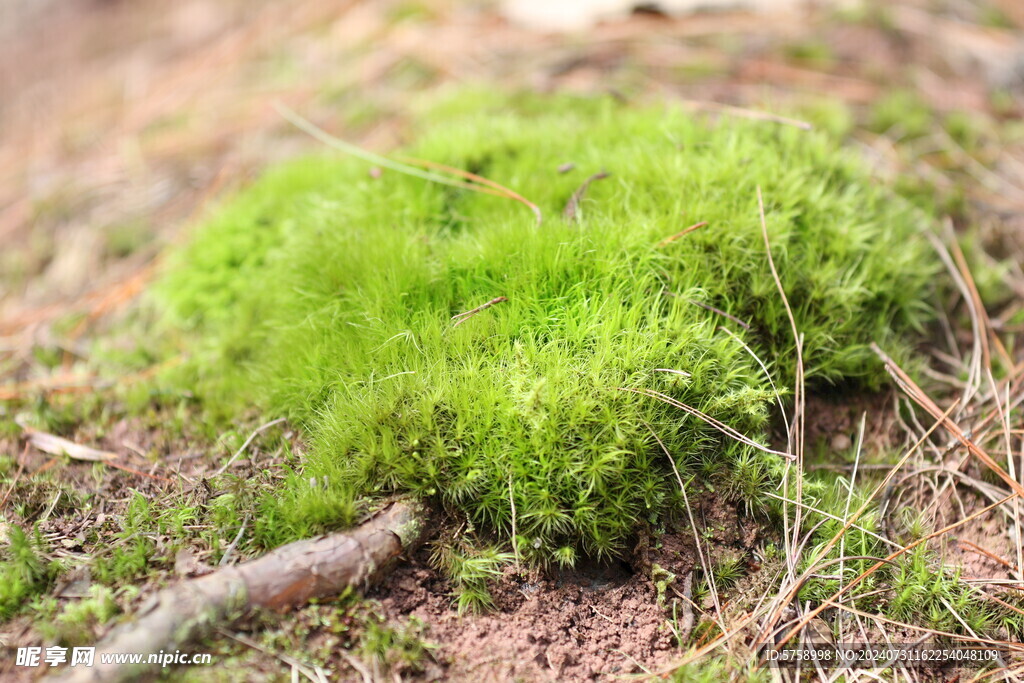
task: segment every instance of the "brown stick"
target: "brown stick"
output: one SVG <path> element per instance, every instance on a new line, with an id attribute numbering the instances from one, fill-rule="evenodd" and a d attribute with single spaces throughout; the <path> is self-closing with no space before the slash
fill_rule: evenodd
<path id="1" fill-rule="evenodd" d="M 509 300 L 504 296 L 499 296 L 471 310 L 452 316 L 452 320 L 456 320 L 452 328 L 457 327 L 468 320 L 476 314 L 494 305 Z"/>
<path id="2" fill-rule="evenodd" d="M 354 530 L 295 542 L 281 547 L 255 560 L 218 570 L 208 575 L 185 581 L 161 591 L 139 612 L 135 621 L 117 628 L 96 646 L 94 666 L 69 668 L 52 680 L 78 682 L 130 680 L 160 665 L 144 663 L 151 653 L 171 652 L 237 619 L 254 607 L 281 609 L 304 604 L 312 598 L 336 595 L 348 587 L 365 586 L 399 555 L 420 545 L 429 524 L 426 506 L 414 501 L 398 501 L 374 518 Z M 134 653 L 142 655 L 142 664 L 111 664 L 102 662 L 102 655 L 113 653 Z"/>

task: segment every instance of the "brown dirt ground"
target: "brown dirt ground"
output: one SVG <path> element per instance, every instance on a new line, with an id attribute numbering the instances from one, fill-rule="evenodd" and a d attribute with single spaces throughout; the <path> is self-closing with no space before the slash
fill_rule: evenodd
<path id="1" fill-rule="evenodd" d="M 692 534 L 687 529 L 659 536 L 654 546 L 645 541 L 636 547 L 630 561 L 604 565 L 585 564 L 574 570 L 524 574 L 510 566 L 492 588 L 496 609 L 491 613 L 459 616 L 452 608 L 451 586 L 430 567 L 427 549 L 421 550 L 391 574 L 368 596 L 379 601 L 385 614 L 392 619 L 416 617 L 430 625 L 426 637 L 439 645 L 435 657 L 445 677 L 454 680 L 509 681 L 603 680 L 655 670 L 668 665 L 679 653 L 670 621 L 673 596 L 700 565 Z M 756 523 L 739 515 L 735 506 L 712 496 L 698 502 L 695 516 L 717 531 L 712 542 L 716 554 L 727 548 L 742 555 L 753 555 L 761 535 Z M 651 571 L 654 564 L 676 576 L 662 597 L 667 607 L 660 607 Z M 691 607 L 676 599 L 677 610 L 693 612 Z"/>
<path id="2" fill-rule="evenodd" d="M 448 679 L 495 681 L 520 680 L 552 681 L 563 680 L 595 680 L 599 678 L 641 672 L 639 666 L 649 667 L 667 664 L 676 651 L 666 622 L 666 612 L 657 606 L 651 580 L 618 567 L 593 568 L 530 580 L 508 569 L 494 587 L 495 612 L 489 614 L 458 616 L 453 610 L 449 586 L 426 566 L 422 553 L 393 573 L 379 590 L 370 595 L 379 599 L 385 614 L 394 619 L 416 616 L 431 626 L 425 638 L 440 645 L 435 657 L 444 664 L 443 675 Z"/>

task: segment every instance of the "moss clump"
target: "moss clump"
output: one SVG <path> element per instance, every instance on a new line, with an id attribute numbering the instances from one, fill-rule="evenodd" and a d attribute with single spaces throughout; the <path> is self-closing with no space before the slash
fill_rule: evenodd
<path id="1" fill-rule="evenodd" d="M 30 537 L 19 527 L 11 525 L 6 530 L 7 536 L 5 545 L 0 547 L 0 622 L 15 614 L 27 605 L 31 597 L 46 590 L 61 570 L 59 562 L 46 560 L 43 555 L 44 544 L 39 534 Z"/>
<path id="2" fill-rule="evenodd" d="M 871 183 L 862 167 L 815 134 L 765 123 L 700 122 L 671 109 L 635 110 L 605 101 L 529 98 L 514 101 L 469 97 L 423 117 L 425 133 L 409 154 L 481 174 L 515 189 L 544 209 L 543 225 L 516 202 L 386 172 L 375 179 L 359 161 L 330 159 L 306 160 L 276 170 L 222 209 L 178 257 L 161 288 L 175 323 L 202 335 L 186 383 L 224 414 L 255 402 L 269 414 L 287 416 L 307 432 L 313 447 L 302 472 L 294 474 L 260 514 L 260 538 L 268 545 L 351 521 L 359 499 L 405 490 L 442 502 L 488 532 L 507 539 L 515 527 L 516 553 L 543 562 L 620 553 L 639 523 L 656 522 L 681 504 L 672 469 L 652 433 L 657 433 L 682 472 L 720 480 L 749 500 L 776 478 L 782 459 L 739 443 L 675 407 L 620 388 L 657 390 L 762 443 L 774 395 L 760 366 L 724 326 L 748 343 L 783 387 L 792 383 L 796 344 L 766 256 L 755 190 L 762 187 L 774 260 L 796 316 L 809 382 L 876 383 L 881 371 L 867 345 L 874 340 L 898 353 L 901 337 L 922 324 L 934 267 L 910 210 Z M 591 185 L 575 221 L 562 218 L 561 209 L 586 177 L 604 169 L 612 175 Z M 455 327 L 450 318 L 498 297 L 507 298 Z M 663 239 L 700 220 L 709 225 L 659 247 Z M 576 170 L 558 173 L 566 161 Z"/>

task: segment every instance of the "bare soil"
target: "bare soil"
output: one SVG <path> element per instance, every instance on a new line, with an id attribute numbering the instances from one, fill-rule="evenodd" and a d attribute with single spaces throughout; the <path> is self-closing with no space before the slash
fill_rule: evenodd
<path id="1" fill-rule="evenodd" d="M 641 541 L 634 550 L 631 563 L 584 564 L 573 570 L 523 573 L 510 566 L 492 588 L 495 609 L 492 613 L 458 615 L 453 608 L 451 585 L 429 566 L 429 550 L 422 549 L 369 594 L 393 620 L 417 617 L 429 625 L 426 639 L 439 645 L 434 656 L 439 668 L 428 673 L 454 680 L 509 681 L 609 680 L 622 675 L 646 673 L 666 667 L 679 653 L 677 636 L 686 637 L 690 632 L 675 633 L 681 613 L 694 610 L 675 598 L 700 565 L 693 534 L 688 531 L 676 531 Z M 706 539 L 702 551 L 719 554 L 724 547 L 752 557 L 761 535 L 756 523 L 739 515 L 735 506 L 712 496 L 698 504 L 694 514 L 717 532 L 709 545 Z M 655 565 L 676 576 L 660 598 L 651 574 Z M 674 599 L 678 610 L 673 614 L 671 608 Z"/>
<path id="2" fill-rule="evenodd" d="M 638 576 L 621 567 L 592 567 L 531 580 L 509 568 L 492 589 L 496 610 L 490 614 L 458 616 L 453 610 L 449 585 L 427 566 L 422 553 L 408 565 L 399 568 L 371 597 L 377 598 L 390 618 L 418 617 L 430 625 L 426 640 L 440 644 L 436 656 L 444 677 L 455 680 L 514 681 L 596 680 L 601 677 L 635 673 L 668 663 L 675 650 L 666 622 L 667 614 L 655 604 L 655 592 L 649 577 Z"/>

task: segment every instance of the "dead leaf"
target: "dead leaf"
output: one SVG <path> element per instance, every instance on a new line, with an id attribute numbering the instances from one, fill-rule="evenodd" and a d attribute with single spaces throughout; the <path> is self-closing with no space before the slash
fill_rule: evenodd
<path id="1" fill-rule="evenodd" d="M 22 428 L 29 437 L 29 442 L 39 450 L 52 455 L 66 455 L 76 460 L 94 462 L 108 462 L 117 458 L 116 454 L 77 444 L 61 437 L 22 426 Z"/>

